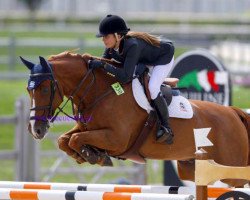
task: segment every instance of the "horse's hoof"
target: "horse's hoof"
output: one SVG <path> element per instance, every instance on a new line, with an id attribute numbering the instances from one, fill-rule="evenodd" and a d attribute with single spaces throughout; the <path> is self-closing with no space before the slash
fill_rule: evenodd
<path id="1" fill-rule="evenodd" d="M 102 166 L 111 166 L 112 168 L 113 164 L 113 163 L 111 159 L 109 158 L 111 157 L 105 156 L 101 159 L 101 160 L 99 164 Z"/>
<path id="2" fill-rule="evenodd" d="M 86 146 L 86 145 L 82 147 L 81 153 L 81 157 L 82 157 L 88 162 L 91 164 L 98 164 L 102 166 L 113 166 L 113 165 L 112 161 L 108 155 L 103 152 L 89 146 Z"/>
<path id="3" fill-rule="evenodd" d="M 92 149 L 86 146 L 83 146 L 81 152 L 81 157 L 91 164 L 92 164 L 92 165 L 97 163 L 98 158 L 95 153 Z"/>
<path id="4" fill-rule="evenodd" d="M 85 159 L 84 160 L 81 156 L 78 156 L 77 160 L 76 158 L 76 162 L 79 164 L 83 164 L 82 163 L 86 162 Z"/>
<path id="5" fill-rule="evenodd" d="M 90 157 L 87 161 L 92 165 L 96 164 L 97 162 L 97 158 L 95 157 Z"/>

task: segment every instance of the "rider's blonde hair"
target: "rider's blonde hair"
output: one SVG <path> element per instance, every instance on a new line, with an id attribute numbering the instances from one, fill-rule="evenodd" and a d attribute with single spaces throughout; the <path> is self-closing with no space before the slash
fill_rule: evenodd
<path id="1" fill-rule="evenodd" d="M 126 35 L 126 36 L 133 37 L 145 40 L 148 43 L 154 46 L 159 47 L 160 47 L 160 38 L 156 36 L 152 35 L 148 33 L 142 32 L 137 32 L 129 31 Z"/>

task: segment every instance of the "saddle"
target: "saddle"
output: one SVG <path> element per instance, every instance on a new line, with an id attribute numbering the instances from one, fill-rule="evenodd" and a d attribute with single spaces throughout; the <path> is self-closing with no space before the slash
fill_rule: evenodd
<path id="1" fill-rule="evenodd" d="M 165 80 L 162 84 L 160 89 L 167 103 L 167 105 L 171 105 L 170 104 L 172 100 L 172 96 L 178 95 L 179 93 L 179 91 L 174 89 L 176 86 L 177 88 L 177 82 L 178 84 L 179 80 L 178 78 L 165 78 Z M 140 77 L 139 75 L 139 80 L 142 85 L 144 89 L 144 91 L 149 102 L 151 102 L 152 99 L 151 98 L 149 88 L 148 88 L 150 77 L 147 70 L 145 70 L 143 74 Z"/>
<path id="2" fill-rule="evenodd" d="M 149 133 L 154 127 L 155 126 L 157 126 L 157 116 L 155 111 L 151 111 L 149 114 L 144 126 L 134 142 L 128 150 L 121 155 L 118 156 L 119 159 L 130 159 L 134 161 L 135 162 L 142 164 L 146 163 L 146 162 L 145 158 L 141 155 L 140 155 L 138 151 L 144 142 L 147 137 Z M 170 104 L 172 100 L 172 96 L 175 95 L 179 94 L 179 90 L 174 90 L 173 88 L 177 86 L 179 79 L 175 78 L 167 78 L 164 82 L 161 87 L 161 91 L 163 95 L 166 100 L 168 105 Z M 149 102 L 152 100 L 150 94 L 148 87 L 150 77 L 147 70 L 145 70 L 139 78 L 138 78 L 142 85 L 145 93 Z"/>

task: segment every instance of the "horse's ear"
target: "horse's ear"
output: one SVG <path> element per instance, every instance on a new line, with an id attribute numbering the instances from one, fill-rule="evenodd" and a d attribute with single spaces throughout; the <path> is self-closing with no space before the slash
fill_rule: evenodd
<path id="1" fill-rule="evenodd" d="M 48 71 L 51 71 L 51 67 L 49 65 L 48 67 L 48 62 L 45 60 L 46 59 L 40 56 L 39 57 L 41 66 L 48 69 Z"/>
<path id="2" fill-rule="evenodd" d="M 32 68 L 33 68 L 35 64 L 31 63 L 31 62 L 26 60 L 20 56 L 20 58 L 22 62 L 28 69 L 32 70 Z"/>

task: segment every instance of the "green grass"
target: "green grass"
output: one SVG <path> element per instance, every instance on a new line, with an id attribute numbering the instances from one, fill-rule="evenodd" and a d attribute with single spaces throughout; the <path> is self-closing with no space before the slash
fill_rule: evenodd
<path id="1" fill-rule="evenodd" d="M 1 30 L 0 33 L 0 37 L 8 37 L 25 38 L 32 38 L 30 37 L 39 38 L 83 38 L 83 37 L 87 39 L 92 38 L 92 39 L 96 37 L 95 36 L 94 33 L 84 33 L 84 34 L 80 32 L 67 32 L 69 31 L 61 32 L 56 32 L 38 31 L 31 31 L 33 30 L 27 31 L 17 31 Z"/>
<path id="2" fill-rule="evenodd" d="M 237 86 L 236 85 L 233 89 L 232 100 L 232 105 L 242 108 L 250 108 L 250 88 L 243 87 Z"/>
<path id="3" fill-rule="evenodd" d="M 15 180 L 15 172 L 14 174 L 15 168 L 15 161 L 11 160 L 1 160 L 0 176 L 0 181 Z"/>
<path id="4" fill-rule="evenodd" d="M 15 111 L 15 102 L 18 97 L 25 94 L 26 95 L 28 94 L 26 90 L 26 81 L 0 81 L 0 115 L 3 114 L 13 114 Z"/>
<path id="5" fill-rule="evenodd" d="M 0 150 L 10 150 L 14 148 L 14 139 L 13 141 L 15 131 L 15 127 L 12 125 L 6 124 L 8 125 L 1 125 L 0 130 Z M 0 116 L 1 118 L 1 113 Z"/>

